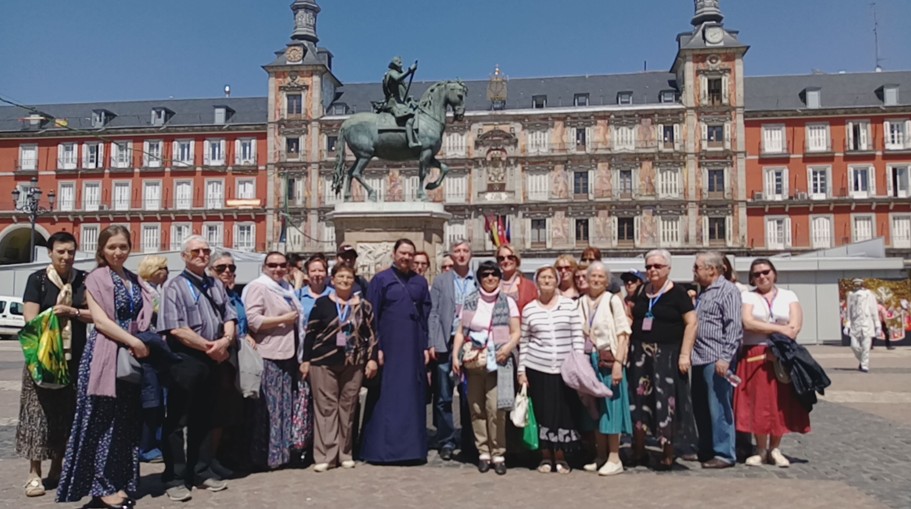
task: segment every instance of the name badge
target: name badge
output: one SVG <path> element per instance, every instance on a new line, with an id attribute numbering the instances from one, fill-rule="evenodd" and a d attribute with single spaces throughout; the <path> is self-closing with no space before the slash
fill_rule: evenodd
<path id="1" fill-rule="evenodd" d="M 646 317 L 643 319 L 642 326 L 642 331 L 647 332 L 652 330 L 653 321 L 653 317 Z"/>
<path id="2" fill-rule="evenodd" d="M 339 347 L 343 348 L 347 346 L 348 340 L 348 335 L 341 331 L 336 334 L 336 346 Z"/>

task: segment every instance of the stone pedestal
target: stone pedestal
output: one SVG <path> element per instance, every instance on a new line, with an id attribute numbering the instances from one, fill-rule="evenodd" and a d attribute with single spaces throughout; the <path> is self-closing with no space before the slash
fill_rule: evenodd
<path id="1" fill-rule="evenodd" d="M 327 214 L 327 220 L 332 221 L 336 234 L 336 241 L 338 245 L 347 243 L 355 246 L 358 252 L 358 273 L 369 278 L 379 271 L 389 267 L 392 262 L 392 248 L 397 239 L 406 238 L 414 242 L 417 250 L 427 252 L 431 263 L 430 272 L 434 273 L 438 272 L 438 261 L 442 255 L 444 240 L 444 226 L 451 217 L 445 210 L 442 204 L 423 202 L 391 202 L 381 203 L 364 202 L 337 204 L 333 212 Z"/>

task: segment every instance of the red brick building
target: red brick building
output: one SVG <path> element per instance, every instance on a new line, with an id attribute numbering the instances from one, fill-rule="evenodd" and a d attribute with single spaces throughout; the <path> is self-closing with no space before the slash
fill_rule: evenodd
<path id="1" fill-rule="evenodd" d="M 6 205 L 0 208 L 0 264 L 27 260 L 29 223 L 28 214 L 13 211 L 10 191 L 16 187 L 25 192 L 34 178 L 42 192 L 41 205 L 47 208 L 50 192 L 55 194 L 53 209 L 39 216 L 36 227 L 36 244 L 40 246 L 50 233 L 67 230 L 75 234 L 82 251 L 93 252 L 99 231 L 111 224 L 122 224 L 130 230 L 135 253 L 177 250 L 181 241 L 191 234 L 203 234 L 213 245 L 260 252 L 265 248 L 264 205 L 266 151 L 265 136 L 265 103 L 260 99 L 225 99 L 181 100 L 37 106 L 37 113 L 0 119 L 0 179 L 10 184 L 2 186 Z M 22 191 L 19 202 L 26 199 Z"/>

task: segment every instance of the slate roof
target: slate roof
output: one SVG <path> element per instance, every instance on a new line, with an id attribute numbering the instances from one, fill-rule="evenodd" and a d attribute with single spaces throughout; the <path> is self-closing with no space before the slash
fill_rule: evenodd
<path id="1" fill-rule="evenodd" d="M 821 74 L 786 76 L 747 77 L 745 81 L 745 107 L 747 111 L 782 111 L 806 109 L 801 92 L 810 87 L 820 87 L 822 108 L 882 107 L 881 88 L 888 84 L 899 85 L 899 106 L 911 106 L 911 71 L 873 73 Z M 68 121 L 70 128 L 92 130 L 92 111 L 98 109 L 108 110 L 116 115 L 106 128 L 154 128 L 151 123 L 152 108 L 163 107 L 175 112 L 165 126 L 214 126 L 214 110 L 216 106 L 227 106 L 235 112 L 226 125 L 266 125 L 268 116 L 268 106 L 266 97 L 137 101 L 39 105 L 35 109 Z M 676 89 L 675 74 L 657 71 L 626 74 L 509 79 L 506 110 L 527 109 L 532 108 L 532 96 L 547 95 L 547 108 L 572 107 L 575 94 L 589 94 L 589 106 L 616 105 L 618 92 L 633 91 L 633 105 L 659 104 L 661 91 Z M 337 103 L 346 103 L 349 113 L 371 111 L 370 101 L 382 99 L 380 83 L 359 83 L 342 86 Z M 21 120 L 30 114 L 18 107 L 0 107 L 0 132 L 18 132 L 26 130 L 27 123 Z M 488 80 L 466 81 L 469 88 L 467 111 L 483 111 L 491 109 L 486 96 Z M 411 95 L 419 97 L 432 82 L 414 82 Z M 64 130 L 48 124 L 48 130 Z"/>
<path id="2" fill-rule="evenodd" d="M 262 97 L 252 98 L 226 98 L 134 101 L 36 105 L 35 109 L 59 119 L 66 119 L 69 129 L 98 130 L 92 126 L 93 111 L 100 109 L 107 110 L 116 115 L 106 126 L 107 129 L 127 128 L 161 128 L 152 124 L 152 109 L 162 107 L 174 112 L 165 127 L 214 125 L 216 106 L 226 106 L 235 112 L 227 120 L 226 125 L 266 124 L 267 120 L 267 99 Z M 9 106 L 0 108 L 0 132 L 15 132 L 27 130 L 28 122 L 21 121 L 25 117 L 29 117 L 30 113 L 18 107 Z M 48 124 L 46 129 L 63 131 L 65 129 Z"/>
<path id="3" fill-rule="evenodd" d="M 881 90 L 877 92 L 883 85 L 892 84 L 899 85 L 898 106 L 911 106 L 911 71 L 895 71 L 893 72 L 877 72 L 834 74 L 820 74 L 785 76 L 749 77 L 744 81 L 745 109 L 749 111 L 788 110 L 807 109 L 800 93 L 807 88 L 817 87 L 821 88 L 820 101 L 821 109 L 840 108 L 873 107 L 882 106 Z"/>

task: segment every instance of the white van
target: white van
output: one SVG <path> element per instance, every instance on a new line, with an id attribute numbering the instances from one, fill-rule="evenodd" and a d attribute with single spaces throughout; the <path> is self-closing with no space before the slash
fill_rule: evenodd
<path id="1" fill-rule="evenodd" d="M 15 339 L 19 332 L 25 326 L 25 321 L 23 316 L 24 306 L 21 298 L 15 297 L 0 296 L 0 338 L 10 338 Z"/>

